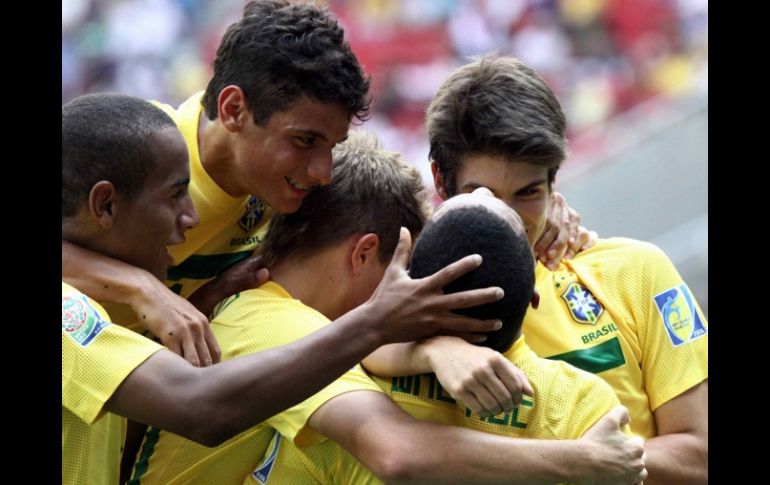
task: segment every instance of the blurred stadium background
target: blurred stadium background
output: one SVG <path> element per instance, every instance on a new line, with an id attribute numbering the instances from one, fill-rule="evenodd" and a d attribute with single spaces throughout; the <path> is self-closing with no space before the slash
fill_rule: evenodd
<path id="1" fill-rule="evenodd" d="M 469 57 L 491 51 L 515 55 L 537 70 L 555 90 L 568 116 L 571 154 L 557 181 L 557 187 L 583 216 L 584 224 L 604 236 L 626 236 L 652 241 L 668 253 L 708 314 L 708 7 L 707 0 L 327 0 L 327 4 L 345 26 L 348 39 L 367 72 L 373 76 L 373 116 L 363 127 L 377 132 L 387 149 L 399 151 L 422 171 L 429 187 L 428 143 L 423 125 L 425 107 L 442 80 Z M 206 85 L 216 47 L 226 27 L 240 16 L 243 0 L 62 0 L 62 104 L 85 92 L 114 91 L 177 104 Z"/>

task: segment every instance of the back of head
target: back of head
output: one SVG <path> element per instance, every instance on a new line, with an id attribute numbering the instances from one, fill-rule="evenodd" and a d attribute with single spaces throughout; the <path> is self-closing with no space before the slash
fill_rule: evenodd
<path id="1" fill-rule="evenodd" d="M 426 191 L 418 170 L 405 162 L 399 154 L 383 150 L 373 134 L 352 131 L 348 139 L 333 148 L 332 181 L 330 185 L 314 187 L 296 212 L 289 214 L 279 214 L 272 219 L 270 229 L 262 246 L 263 262 L 269 266 L 289 256 L 301 258 L 337 244 L 353 234 L 375 233 L 380 239 L 379 256 L 382 262 L 389 261 L 397 244 L 401 226 L 406 227 L 415 238 L 426 222 L 429 209 Z"/>
<path id="2" fill-rule="evenodd" d="M 456 208 L 447 212 L 439 218 L 428 223 L 420 236 L 412 253 L 410 272 L 411 278 L 421 278 L 432 274 L 444 267 L 470 254 L 480 254 L 484 261 L 479 268 L 462 276 L 444 288 L 444 294 L 493 286 L 500 286 L 505 292 L 504 298 L 492 303 L 455 311 L 456 313 L 481 319 L 500 318 L 504 324 L 502 328 L 487 335 L 487 340 L 481 344 L 502 352 L 510 348 L 521 327 L 522 321 L 530 303 L 534 286 L 534 262 L 525 233 L 517 234 L 508 222 L 482 206 Z"/>
<path id="3" fill-rule="evenodd" d="M 256 123 L 263 124 L 274 112 L 285 110 L 304 95 L 324 103 L 336 103 L 347 108 L 351 118 L 365 119 L 369 104 L 368 94 L 369 82 L 345 38 L 343 30 L 328 9 L 311 3 L 294 3 L 284 0 L 256 0 L 245 5 L 242 19 L 230 26 L 224 35 L 213 63 L 214 74 L 207 87 L 202 102 L 207 116 L 211 121 L 218 117 L 217 99 L 222 89 L 230 85 L 238 85 L 245 94 Z"/>
<path id="4" fill-rule="evenodd" d="M 430 158 L 435 161 L 445 178 L 444 183 L 452 196 L 456 191 L 454 175 L 463 157 L 470 154 L 501 155 L 510 161 L 524 162 L 549 168 L 549 178 L 551 182 L 559 166 L 566 157 L 566 144 L 565 140 L 566 120 L 559 103 L 551 89 L 537 73 L 516 58 L 493 55 L 487 55 L 459 68 L 442 84 L 427 111 L 427 126 L 430 143 Z"/>
<path id="5" fill-rule="evenodd" d="M 115 94 L 92 94 L 79 97 L 62 107 L 62 220 L 74 216 L 82 205 L 87 202 L 92 186 L 102 180 L 110 181 L 121 194 L 129 200 L 139 193 L 149 173 L 156 167 L 157 154 L 149 138 L 164 129 L 177 128 L 172 119 L 161 110 L 147 101 L 134 97 Z"/>

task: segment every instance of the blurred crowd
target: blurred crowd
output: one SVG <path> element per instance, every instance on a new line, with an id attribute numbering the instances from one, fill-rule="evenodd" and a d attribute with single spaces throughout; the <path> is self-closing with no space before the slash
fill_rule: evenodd
<path id="1" fill-rule="evenodd" d="M 647 100 L 707 93 L 708 0 L 327 0 L 328 4 L 344 25 L 350 43 L 368 73 L 373 76 L 374 103 L 371 120 L 365 126 L 377 132 L 387 148 L 397 150 L 426 171 L 427 144 L 423 124 L 425 107 L 443 79 L 471 56 L 492 52 L 516 55 L 540 73 L 554 89 L 568 116 L 570 139 Z M 240 16 L 243 0 L 64 0 L 62 4 L 62 103 L 86 92 L 115 91 L 176 104 L 206 86 L 215 49 L 226 27 Z M 572 153 L 585 147 L 572 143 Z"/>

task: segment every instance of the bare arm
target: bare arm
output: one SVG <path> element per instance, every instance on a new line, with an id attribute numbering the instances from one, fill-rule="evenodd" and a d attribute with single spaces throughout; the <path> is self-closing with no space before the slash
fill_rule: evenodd
<path id="1" fill-rule="evenodd" d="M 208 445 L 214 445 L 307 398 L 341 375 L 383 343 L 417 339 L 443 331 L 488 331 L 498 326 L 496 321 L 481 321 L 465 317 L 446 318 L 450 309 L 475 305 L 499 298 L 495 288 L 445 295 L 441 290 L 448 282 L 477 267 L 479 262 L 476 258 L 466 257 L 431 276 L 413 281 L 406 273 L 405 266 L 409 256 L 410 237 L 404 228 L 391 264 L 372 298 L 323 328 L 292 344 L 232 360 L 208 368 L 193 368 L 170 352 L 160 351 L 148 359 L 128 376 L 106 404 L 106 409 L 134 420 L 170 431 Z M 298 355 L 315 355 L 315 359 L 297 359 Z"/>
<path id="2" fill-rule="evenodd" d="M 524 373 L 500 353 L 488 348 L 473 345 L 457 337 L 439 336 L 416 342 L 389 345 L 381 347 L 365 358 L 362 362 L 366 369 L 374 374 L 387 377 L 409 375 L 434 372 L 442 386 L 453 398 L 462 402 L 481 416 L 494 416 L 503 411 L 508 412 L 520 404 L 523 394 L 533 396 L 533 390 Z"/>
<path id="3" fill-rule="evenodd" d="M 676 483 L 681 484 L 708 484 L 708 381 L 704 381 L 661 406 L 654 413 L 658 436 L 647 440 L 646 449 L 649 459 L 649 476 L 645 483 L 652 485 Z"/>
<path id="4" fill-rule="evenodd" d="M 312 427 L 336 441 L 381 479 L 389 483 L 483 483 L 534 484 L 567 481 L 582 483 L 632 483 L 644 478 L 641 441 L 625 438 L 619 431 L 620 410 L 599 422 L 596 434 L 579 440 L 552 441 L 517 439 L 416 420 L 405 413 L 384 395 L 368 390 L 340 395 L 329 401 L 315 412 L 309 422 Z"/>
<path id="5" fill-rule="evenodd" d="M 220 360 L 220 349 L 209 327 L 207 318 L 190 303 L 172 292 L 153 275 L 142 269 L 62 240 L 62 279 L 97 301 L 129 304 L 144 326 L 172 351 L 182 356 L 193 365 L 210 365 Z"/>
<path id="6" fill-rule="evenodd" d="M 377 345 L 377 337 L 368 328 L 351 318 L 328 326 L 292 344 L 202 368 L 193 367 L 173 353 L 163 350 L 155 353 L 129 375 L 105 405 L 106 410 L 140 422 L 164 429 L 209 446 L 214 446 L 234 435 L 307 398 L 341 375 Z M 317 355 L 315 359 L 297 359 L 297 355 Z"/>

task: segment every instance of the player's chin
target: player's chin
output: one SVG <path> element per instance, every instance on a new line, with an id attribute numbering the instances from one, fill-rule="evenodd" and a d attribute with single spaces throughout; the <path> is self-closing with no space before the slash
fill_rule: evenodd
<path id="1" fill-rule="evenodd" d="M 295 212 L 301 207 L 304 197 L 288 196 L 284 196 L 274 203 L 267 202 L 272 209 L 280 213 L 286 214 L 290 214 Z"/>

